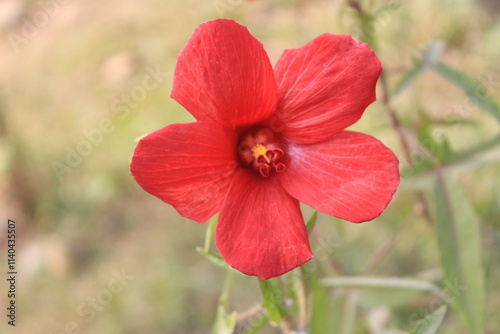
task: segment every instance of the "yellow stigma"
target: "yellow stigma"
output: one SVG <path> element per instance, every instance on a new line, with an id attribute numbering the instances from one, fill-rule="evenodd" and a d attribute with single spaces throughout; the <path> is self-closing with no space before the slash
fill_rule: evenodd
<path id="1" fill-rule="evenodd" d="M 258 144 L 252 148 L 252 153 L 255 159 L 262 155 L 266 160 L 269 164 L 270 160 L 266 155 L 267 150 L 268 151 L 266 147 L 260 144 Z"/>

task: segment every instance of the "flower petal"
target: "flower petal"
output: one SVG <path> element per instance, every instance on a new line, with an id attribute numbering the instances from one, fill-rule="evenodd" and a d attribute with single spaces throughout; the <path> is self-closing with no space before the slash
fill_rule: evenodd
<path id="1" fill-rule="evenodd" d="M 325 142 L 313 145 L 298 145 L 290 146 L 288 152 L 290 158 L 287 166 L 287 170 L 279 175 L 281 183 L 286 190 L 294 197 L 315 209 L 327 214 L 356 223 L 370 220 L 379 216 L 389 203 L 399 183 L 398 161 L 393 152 L 375 138 L 364 134 L 348 131 L 344 131 Z"/>
<path id="2" fill-rule="evenodd" d="M 298 202 L 283 189 L 276 178 L 263 178 L 254 174 L 248 170 L 241 170 L 234 179 L 229 189 L 227 197 L 222 207 L 216 230 L 216 246 L 227 263 L 244 274 L 256 276 L 262 279 L 268 279 L 285 273 L 303 264 L 313 258 L 309 245 L 307 233 Z"/>
<path id="3" fill-rule="evenodd" d="M 262 44 L 251 35 L 246 28 L 231 20 L 223 19 L 217 19 L 200 25 L 195 31 L 186 45 L 179 55 L 174 75 L 171 97 L 182 105 L 198 120 L 219 122 L 233 129 L 241 125 L 254 124 L 270 117 L 277 103 L 277 89 L 271 64 Z"/>
<path id="4" fill-rule="evenodd" d="M 281 121 L 279 127 L 283 127 L 283 135 L 296 143 L 305 144 L 311 144 L 326 140 L 355 122 L 360 118 L 366 107 L 376 100 L 375 91 L 376 83 L 382 69 L 379 61 L 372 50 L 365 44 L 354 40 L 348 35 L 341 35 L 323 34 L 301 48 L 286 50 L 275 66 L 275 74 L 278 87 L 279 99 L 276 114 L 277 118 Z"/>
<path id="5" fill-rule="evenodd" d="M 131 174 L 137 182 L 143 189 L 173 206 L 182 216 L 202 223 L 219 211 L 228 189 L 230 181 L 236 173 L 237 164 L 235 155 L 236 135 L 217 124 L 209 122 L 197 122 L 184 124 L 172 124 L 148 135 L 140 140 L 135 150 L 131 164 Z"/>

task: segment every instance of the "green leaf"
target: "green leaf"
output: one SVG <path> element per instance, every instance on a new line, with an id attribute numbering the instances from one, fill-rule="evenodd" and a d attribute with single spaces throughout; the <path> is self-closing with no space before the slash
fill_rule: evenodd
<path id="1" fill-rule="evenodd" d="M 279 323 L 282 318 L 286 316 L 286 311 L 283 306 L 282 299 L 282 294 L 274 280 L 259 280 L 259 284 L 261 291 L 263 300 L 262 305 L 266 311 L 268 319 L 276 324 Z"/>
<path id="2" fill-rule="evenodd" d="M 414 329 L 409 334 L 436 334 L 437 330 L 441 324 L 445 315 L 447 308 L 443 305 L 436 310 L 432 313 L 428 315 L 424 318 L 418 321 Z"/>
<path id="3" fill-rule="evenodd" d="M 441 170 L 436 170 L 437 178 L 435 188 L 435 198 L 428 202 L 435 203 L 435 226 L 438 245 L 441 257 L 441 263 L 444 273 L 444 283 L 446 290 L 446 300 L 456 311 L 469 333 L 484 334 L 484 277 L 481 256 L 481 249 L 479 225 L 479 219 L 460 185 L 455 182 L 451 182 Z"/>
<path id="4" fill-rule="evenodd" d="M 310 218 L 306 224 L 306 226 L 308 234 L 310 234 L 312 231 L 315 225 L 317 220 L 318 213 L 319 212 L 315 211 Z"/>
<path id="5" fill-rule="evenodd" d="M 395 97 L 400 94 L 409 87 L 410 87 L 412 83 L 424 73 L 428 68 L 423 61 L 416 61 L 414 64 L 413 68 L 404 75 L 396 85 L 391 97 Z"/>
<path id="6" fill-rule="evenodd" d="M 447 298 L 446 297 L 442 290 L 435 285 L 427 281 L 418 279 L 394 277 L 384 277 L 362 276 L 345 276 L 339 277 L 324 278 L 320 280 L 321 284 L 325 287 L 341 287 L 352 288 L 356 287 L 361 288 L 388 288 L 392 289 L 397 288 L 401 289 L 418 290 L 431 292 L 443 299 Z"/>
<path id="7" fill-rule="evenodd" d="M 455 155 L 451 148 L 450 144 L 448 140 L 445 136 L 441 136 L 441 138 L 434 138 L 432 134 L 432 129 L 431 125 L 427 121 L 426 125 L 420 127 L 418 131 L 418 135 L 419 141 L 422 147 L 434 158 L 427 161 L 427 163 L 431 165 L 436 165 L 432 162 L 439 162 L 442 164 L 448 161 L 452 161 Z"/>
<path id="8" fill-rule="evenodd" d="M 441 62 L 439 62 L 433 65 L 433 69 L 444 78 L 462 90 L 474 105 L 493 116 L 500 122 L 500 105 L 488 94 L 488 90 L 480 83 L 470 77 L 451 67 Z"/>
<path id="9" fill-rule="evenodd" d="M 473 161 L 474 160 L 478 160 L 477 156 L 481 154 L 485 154 L 492 155 L 496 158 L 500 156 L 497 152 L 500 141 L 500 134 L 496 136 L 475 146 L 455 154 L 455 162 L 459 162 L 467 160 L 472 160 L 470 158 L 474 157 Z M 498 161 L 498 159 L 495 160 Z"/>
<path id="10" fill-rule="evenodd" d="M 494 137 L 474 146 L 464 150 L 454 152 L 442 165 L 447 171 L 454 170 L 468 170 L 472 168 L 477 168 L 488 163 L 500 161 L 500 134 Z M 403 179 L 400 188 L 415 190 L 425 190 L 429 188 L 433 188 L 435 184 L 434 179 L 434 171 L 435 165 L 431 158 L 424 157 L 418 160 L 415 166 L 411 166 L 401 171 L 401 175 Z"/>
<path id="11" fill-rule="evenodd" d="M 428 45 L 426 49 L 422 54 L 422 60 L 415 60 L 413 68 L 404 75 L 396 85 L 396 87 L 392 93 L 392 97 L 395 97 L 400 94 L 405 90 L 434 64 L 438 62 L 443 49 L 442 43 L 438 42 L 433 42 Z"/>

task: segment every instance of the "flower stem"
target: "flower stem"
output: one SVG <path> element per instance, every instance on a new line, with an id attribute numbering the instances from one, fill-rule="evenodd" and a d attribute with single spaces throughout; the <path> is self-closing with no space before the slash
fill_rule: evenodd
<path id="1" fill-rule="evenodd" d="M 207 230 L 203 249 L 205 253 L 209 252 L 211 243 L 213 238 L 215 228 L 218 217 L 218 213 L 211 218 L 208 228 L 207 229 Z"/>
<path id="2" fill-rule="evenodd" d="M 242 313 L 238 314 L 237 319 L 238 322 L 242 322 L 259 314 L 265 311 L 262 305 L 259 304 Z"/>
<path id="3" fill-rule="evenodd" d="M 293 327 L 288 314 L 287 315 L 283 317 L 279 323 L 279 326 L 283 334 L 293 334 L 294 332 Z M 285 303 L 285 289 L 280 279 L 278 278 L 274 278 L 274 282 L 275 281 L 277 286 L 280 291 L 280 295 L 284 297 L 281 298 L 280 304 L 281 302 L 281 307 L 285 308 L 284 301 Z"/>
<path id="4" fill-rule="evenodd" d="M 230 270 L 228 270 L 226 278 L 224 284 L 223 290 L 220 296 L 218 301 L 220 306 L 223 306 L 226 310 L 227 312 L 228 306 L 228 302 L 230 297 L 230 293 L 231 291 L 234 278 L 234 271 Z"/>

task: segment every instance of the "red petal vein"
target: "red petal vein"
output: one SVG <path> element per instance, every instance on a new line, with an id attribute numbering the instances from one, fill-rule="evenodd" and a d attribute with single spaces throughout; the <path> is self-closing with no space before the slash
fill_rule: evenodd
<path id="1" fill-rule="evenodd" d="M 197 122 L 184 124 L 172 124 L 148 135 L 140 140 L 133 155 L 131 166 L 131 172 L 134 178 L 143 189 L 170 204 L 183 216 L 202 223 L 219 211 L 232 178 L 236 173 L 237 164 L 234 149 L 237 140 L 236 135 L 217 124 L 209 122 Z"/>
<path id="2" fill-rule="evenodd" d="M 321 212 L 353 222 L 357 223 L 373 219 L 379 216 L 389 203 L 399 183 L 398 161 L 394 154 L 378 140 L 370 136 L 355 132 L 343 131 L 328 141 L 313 145 L 298 145 L 290 147 L 288 152 L 291 158 L 286 171 L 279 176 L 282 185 L 292 196 Z"/>
<path id="3" fill-rule="evenodd" d="M 271 64 L 262 44 L 249 33 L 246 27 L 242 26 L 231 20 L 219 19 L 202 24 L 197 28 L 188 42 L 179 55 L 174 74 L 171 97 L 181 104 L 199 121 L 211 121 L 220 123 L 234 129 L 242 125 L 247 125 L 259 122 L 270 117 L 277 103 L 277 88 Z"/>
<path id="4" fill-rule="evenodd" d="M 313 144 L 330 138 L 358 120 L 368 105 L 375 101 L 375 88 L 377 80 L 381 72 L 381 64 L 373 52 L 366 44 L 355 41 L 348 35 L 341 35 L 323 34 L 301 48 L 285 50 L 275 67 L 279 98 L 276 115 L 284 124 L 283 135 L 295 143 L 306 144 Z"/>
<path id="5" fill-rule="evenodd" d="M 263 279 L 268 279 L 285 273 L 303 264 L 313 258 L 309 245 L 307 232 L 305 226 L 297 200 L 288 195 L 276 178 L 264 179 L 247 170 L 242 170 L 233 180 L 221 210 L 218 224 L 216 228 L 216 245 L 224 259 L 234 268 L 248 275 L 253 275 Z"/>

